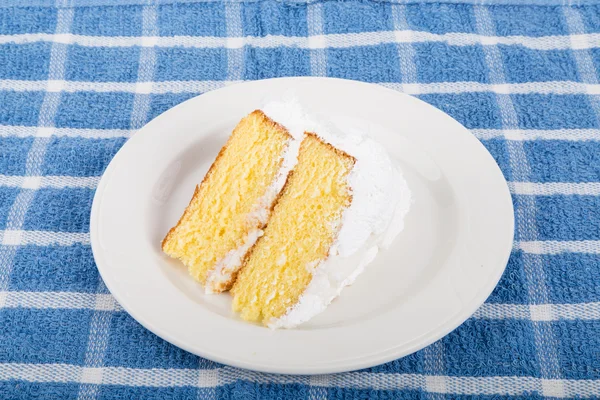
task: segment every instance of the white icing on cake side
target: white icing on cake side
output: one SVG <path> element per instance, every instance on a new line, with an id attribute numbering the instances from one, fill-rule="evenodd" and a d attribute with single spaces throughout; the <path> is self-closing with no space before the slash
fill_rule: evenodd
<path id="1" fill-rule="evenodd" d="M 400 170 L 392 161 L 383 146 L 366 136 L 347 129 L 343 132 L 331 124 L 326 124 L 306 114 L 294 100 L 290 101 L 270 103 L 262 109 L 268 116 L 289 129 L 298 132 L 311 131 L 328 143 L 354 157 L 356 162 L 348 177 L 348 181 L 353 197 L 351 205 L 346 209 L 336 225 L 340 227 L 336 239 L 329 252 L 329 257 L 321 262 L 313 272 L 313 277 L 299 301 L 284 316 L 267 322 L 270 328 L 291 328 L 308 320 L 325 309 L 334 298 L 338 296 L 344 287 L 352 283 L 364 269 L 376 256 L 380 247 L 387 248 L 403 228 L 403 220 L 410 206 L 410 192 Z M 293 135 L 299 140 L 302 136 Z"/>
<path id="2" fill-rule="evenodd" d="M 233 250 L 229 251 L 225 257 L 217 263 L 215 267 L 209 272 L 205 285 L 205 294 L 211 294 L 219 293 L 222 291 L 220 287 L 230 282 L 234 273 L 240 268 L 244 257 L 260 237 L 264 234 L 263 230 L 257 229 L 258 230 L 251 231 L 244 239 L 243 245 Z"/>
<path id="3" fill-rule="evenodd" d="M 292 137 L 288 142 L 287 147 L 282 156 L 281 166 L 274 180 L 257 203 L 252 211 L 246 216 L 252 225 L 263 227 L 268 220 L 271 210 L 272 205 L 285 184 L 289 172 L 293 169 L 296 164 L 301 141 L 303 134 L 302 130 L 296 126 L 286 128 Z M 254 245 L 259 237 L 263 235 L 262 229 L 258 228 L 249 232 L 245 238 L 241 246 L 227 253 L 225 257 L 217 263 L 213 269 L 209 271 L 205 285 L 205 293 L 210 294 L 218 293 L 222 291 L 221 286 L 228 284 L 232 280 L 235 273 L 240 269 L 245 255 Z"/>

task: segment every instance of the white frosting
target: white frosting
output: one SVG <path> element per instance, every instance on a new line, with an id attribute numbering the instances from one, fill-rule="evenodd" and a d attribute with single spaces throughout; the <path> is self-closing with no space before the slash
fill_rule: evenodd
<path id="1" fill-rule="evenodd" d="M 233 250 L 229 251 L 223 259 L 219 261 L 213 269 L 208 275 L 205 285 L 205 293 L 208 294 L 220 293 L 219 287 L 223 284 L 229 283 L 232 278 L 233 273 L 239 269 L 242 263 L 244 256 L 264 233 L 262 230 L 258 229 L 252 231 L 245 237 L 243 245 Z"/>
<path id="2" fill-rule="evenodd" d="M 332 124 L 326 124 L 305 113 L 295 101 L 289 101 L 268 103 L 263 109 L 266 115 L 289 129 L 296 141 L 300 142 L 305 131 L 313 132 L 326 142 L 354 157 L 356 162 L 348 177 L 348 181 L 353 196 L 351 204 L 345 211 L 336 226 L 340 226 L 337 238 L 330 249 L 328 258 L 320 263 L 313 272 L 313 278 L 298 302 L 282 317 L 269 321 L 268 326 L 272 328 L 291 328 L 308 320 L 325 309 L 334 298 L 338 296 L 344 287 L 352 283 L 364 269 L 376 256 L 379 250 L 388 246 L 403 228 L 403 220 L 410 206 L 410 192 L 400 170 L 392 161 L 383 146 L 359 132 L 346 128 L 342 131 Z"/>
<path id="3" fill-rule="evenodd" d="M 282 160 L 280 168 L 274 180 L 266 190 L 264 194 L 257 202 L 254 209 L 247 216 L 248 221 L 254 226 L 263 227 L 268 220 L 271 211 L 271 207 L 277 196 L 285 184 L 289 172 L 293 169 L 297 162 L 297 158 L 303 133 L 302 129 L 296 126 L 292 126 L 287 128 L 292 137 L 288 142 L 287 147 L 282 156 Z M 210 294 L 220 292 L 219 287 L 231 281 L 234 274 L 238 271 L 242 264 L 245 254 L 251 249 L 258 239 L 263 233 L 262 229 L 256 228 L 248 233 L 241 246 L 227 253 L 208 274 L 205 286 L 205 293 Z"/>

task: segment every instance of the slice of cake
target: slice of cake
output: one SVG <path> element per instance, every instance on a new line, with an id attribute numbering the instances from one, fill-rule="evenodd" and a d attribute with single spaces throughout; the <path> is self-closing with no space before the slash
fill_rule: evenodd
<path id="1" fill-rule="evenodd" d="M 168 232 L 162 244 L 163 251 L 170 256 L 181 260 L 192 276 L 203 285 L 207 293 L 222 292 L 230 288 L 246 254 L 262 234 L 274 202 L 285 183 L 289 172 L 295 163 L 299 144 L 288 130 L 257 110 L 242 119 L 237 126 L 198 187 L 179 222 Z"/>
<path id="2" fill-rule="evenodd" d="M 384 149 L 370 138 L 354 133 L 342 133 L 330 126 L 324 126 L 309 118 L 294 104 L 276 103 L 264 108 L 266 114 L 284 126 L 304 126 L 307 132 L 302 140 L 297 161 L 275 206 L 262 236 L 244 261 L 244 265 L 232 289 L 234 310 L 241 313 L 243 319 L 260 322 L 272 328 L 290 328 L 308 320 L 325 309 L 344 287 L 350 284 L 369 262 L 373 260 L 380 248 L 388 246 L 403 227 L 403 219 L 410 205 L 410 192 L 398 168 L 394 165 Z"/>

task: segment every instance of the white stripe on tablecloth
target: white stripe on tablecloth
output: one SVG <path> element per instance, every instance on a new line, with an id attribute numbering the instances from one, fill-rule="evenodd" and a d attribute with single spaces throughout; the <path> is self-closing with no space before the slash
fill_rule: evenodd
<path id="1" fill-rule="evenodd" d="M 42 91 L 47 90 L 51 93 L 60 91 L 69 92 L 121 92 L 134 93 L 147 96 L 151 94 L 180 93 L 201 93 L 242 82 L 238 80 L 208 81 L 167 81 L 155 82 L 148 78 L 139 82 L 94 82 L 88 81 L 40 80 L 33 81 L 23 80 L 0 80 L 0 90 L 29 91 Z M 417 83 L 412 80 L 401 83 L 380 82 L 379 85 L 413 95 L 436 94 L 449 94 L 487 92 L 502 94 L 600 94 L 600 84 L 596 84 L 568 81 L 529 82 L 523 83 L 508 83 L 504 84 L 473 82 L 447 82 Z M 311 66 L 319 76 L 325 76 L 325 54 L 311 53 Z M 144 62 L 144 68 L 139 68 L 146 70 L 148 66 Z M 237 66 L 231 68 L 237 71 Z"/>
<path id="2" fill-rule="evenodd" d="M 125 92 L 149 95 L 150 94 L 179 93 L 201 93 L 219 88 L 241 82 L 239 81 L 163 81 L 159 82 L 149 81 L 127 82 L 97 82 L 75 81 L 30 81 L 8 80 L 0 80 L 0 90 L 31 91 L 55 90 L 69 92 L 85 92 L 89 91 L 98 92 Z M 144 52 L 144 64 L 140 66 L 141 72 L 146 71 L 141 75 L 146 76 L 150 73 L 147 62 L 151 62 L 153 52 Z"/>
<path id="3" fill-rule="evenodd" d="M 593 93 L 600 94 L 600 84 L 596 84 L 566 81 L 527 82 L 523 83 L 501 83 L 461 82 L 444 82 L 420 83 L 413 80 L 412 82 L 402 83 L 389 83 L 383 82 L 378 84 L 383 86 L 413 95 L 434 94 L 453 94 L 462 93 L 491 92 L 501 94 L 583 94 Z"/>
<path id="4" fill-rule="evenodd" d="M 589 182 L 583 183 L 561 182 L 540 183 L 526 182 L 508 182 L 511 193 L 518 195 L 550 196 L 553 195 L 579 195 L 600 196 L 600 182 Z"/>
<path id="5" fill-rule="evenodd" d="M 329 47 L 327 42 L 328 38 L 326 35 L 323 35 L 324 30 L 323 25 L 323 4 L 318 2 L 307 8 L 307 22 L 308 38 L 301 39 L 306 43 L 306 48 L 310 49 L 310 57 L 311 75 L 324 77 L 327 76 L 327 56 L 326 49 Z"/>
<path id="6" fill-rule="evenodd" d="M 137 387 L 141 386 L 152 387 L 196 387 L 198 380 L 198 369 L 140 369 L 120 367 L 89 368 L 64 364 L 30 364 L 2 363 L 0 367 L 0 380 L 17 380 L 33 382 L 84 382 Z M 548 385 L 560 384 L 562 391 L 558 397 L 565 398 L 576 396 L 580 398 L 594 398 L 600 395 L 600 380 L 543 379 L 532 377 L 504 376 L 480 377 L 456 376 L 444 376 L 445 386 L 435 389 L 447 394 L 476 395 L 522 395 L 534 392 L 541 394 Z M 315 385 L 321 384 L 326 388 L 368 389 L 379 390 L 412 389 L 428 391 L 427 381 L 438 377 L 419 374 L 401 374 L 358 372 L 328 375 L 327 380 L 312 379 Z M 224 368 L 200 371 L 205 383 L 215 385 L 225 385 L 240 380 L 263 384 L 306 384 L 311 380 L 309 376 L 267 374 L 225 367 Z"/>
<path id="7" fill-rule="evenodd" d="M 49 134 L 58 137 L 68 137 L 75 138 L 96 139 L 127 138 L 131 136 L 133 130 L 119 129 L 97 129 L 75 128 L 54 128 L 48 132 Z M 38 128 L 34 126 L 20 126 L 0 125 L 0 137 L 28 137 L 35 136 L 38 130 Z"/>
<path id="8" fill-rule="evenodd" d="M 398 50 L 398 59 L 402 82 L 399 87 L 394 86 L 393 88 L 407 93 L 412 89 L 404 86 L 404 85 L 419 81 L 416 70 L 415 57 L 415 51 L 412 43 L 408 42 L 396 43 Z M 393 25 L 396 31 L 405 31 L 409 32 L 406 17 L 406 4 L 391 4 L 392 12 Z"/>
<path id="9" fill-rule="evenodd" d="M 314 375 L 309 377 L 308 384 L 310 388 L 308 395 L 308 400 L 327 400 L 327 390 L 329 378 L 329 375 Z"/>
<path id="10" fill-rule="evenodd" d="M 3 307 L 8 308 L 56 309 L 87 309 L 103 311 L 122 311 L 120 305 L 116 302 L 111 294 L 107 293 L 56 292 L 37 292 L 9 291 L 7 292 L 0 292 L 4 298 Z"/>
<path id="11" fill-rule="evenodd" d="M 514 241 L 513 250 L 520 250 L 527 254 L 542 255 L 550 255 L 564 253 L 566 253 L 600 254 L 600 240 L 583 240 L 579 241 Z"/>
<path id="12" fill-rule="evenodd" d="M 100 275 L 98 279 L 97 293 L 92 295 L 94 300 L 93 304 L 91 308 L 94 312 L 90 321 L 88 339 L 84 362 L 84 369 L 85 379 L 82 379 L 77 398 L 79 400 L 92 400 L 97 398 L 99 389 L 98 385 L 101 381 L 101 374 L 89 373 L 92 372 L 102 372 L 104 356 L 108 345 L 108 339 L 110 328 L 110 323 L 113 313 L 108 311 L 116 310 L 114 299 L 109 293 Z"/>
<path id="13" fill-rule="evenodd" d="M 482 140 L 486 140 L 498 138 L 503 138 L 509 140 L 527 141 L 534 140 L 554 140 L 577 141 L 600 141 L 600 129 L 552 129 L 548 130 L 530 129 L 518 129 L 514 130 L 506 129 L 471 129 L 470 131 L 478 138 Z M 122 129 L 97 129 L 75 128 L 54 128 L 48 133 L 54 136 L 63 137 L 94 139 L 127 138 L 133 134 L 134 130 Z M 39 128 L 31 126 L 22 126 L 0 125 L 0 137 L 6 137 L 10 136 L 21 137 L 28 137 L 35 136 Z"/>
<path id="14" fill-rule="evenodd" d="M 590 303 L 556 304 L 524 305 L 514 304 L 503 304 L 487 303 L 482 305 L 475 313 L 472 317 L 478 319 L 525 319 L 535 321 L 581 320 L 600 320 L 600 302 L 591 302 Z"/>
<path id="15" fill-rule="evenodd" d="M 481 140 L 488 140 L 498 138 L 502 138 L 507 140 L 522 141 L 545 140 L 583 141 L 600 141 L 600 129 L 554 129 L 550 130 L 528 129 L 471 129 L 472 133 Z"/>
<path id="16" fill-rule="evenodd" d="M 533 329 L 536 351 L 542 378 L 555 379 L 560 378 L 561 374 L 557 353 L 557 341 L 551 326 L 537 322 L 533 322 Z M 528 301 L 532 304 L 549 304 L 548 297 L 546 279 L 541 257 L 534 254 L 525 253 L 522 257 L 523 263 L 523 270 L 527 284 Z M 516 234 L 519 239 L 532 240 L 537 240 L 538 236 L 536 221 L 536 207 L 535 196 L 523 196 L 518 199 L 522 206 L 516 208 Z M 506 141 L 512 180 L 524 182 L 531 182 L 531 170 L 522 141 Z M 504 74 L 504 65 L 498 46 L 483 46 L 490 83 L 503 86 L 506 82 Z M 519 125 L 516 111 L 513 103 L 510 94 L 499 92 L 496 97 L 503 128 L 517 130 Z M 496 33 L 488 6 L 474 6 L 477 32 L 483 36 L 492 36 Z"/>
<path id="17" fill-rule="evenodd" d="M 232 40 L 235 42 L 235 38 L 243 36 L 242 13 L 241 4 L 238 2 L 226 2 L 225 7 L 226 35 L 225 41 Z M 226 45 L 227 51 L 227 80 L 232 81 L 237 81 L 243 79 L 244 67 L 244 49 L 241 47 L 237 47 L 230 45 Z"/>
<path id="18" fill-rule="evenodd" d="M 476 46 L 517 45 L 537 50 L 587 49 L 600 47 L 600 33 L 596 33 L 534 37 L 528 36 L 504 36 L 482 35 L 475 33 L 460 33 L 456 32 L 441 34 L 404 29 L 384 31 L 336 34 L 327 34 L 309 31 L 308 37 L 294 36 L 270 35 L 257 37 L 253 36 L 225 37 L 199 36 L 157 36 L 153 35 L 139 36 L 89 36 L 66 33 L 60 34 L 33 33 L 10 35 L 0 35 L 0 44 L 7 43 L 21 44 L 39 42 L 47 42 L 63 44 L 74 44 L 90 47 L 131 47 L 135 46 L 150 47 L 155 45 L 159 47 L 224 48 L 240 48 L 247 46 L 262 48 L 271 48 L 284 46 L 308 49 L 342 48 L 397 43 L 443 42 L 455 46 Z"/>
<path id="19" fill-rule="evenodd" d="M 207 371 L 204 367 L 207 361 L 199 356 L 198 361 L 197 377 L 196 384 L 197 396 L 196 396 L 198 400 L 209 400 L 216 399 L 217 397 L 216 387 L 221 386 L 220 379 L 220 369 L 208 370 L 212 373 L 206 373 Z"/>
<path id="20" fill-rule="evenodd" d="M 154 83 L 153 80 L 156 67 L 156 51 L 153 43 L 149 41 L 140 50 L 138 68 L 137 81 L 130 84 L 133 88 L 133 93 L 135 93 L 130 119 L 130 127 L 133 129 L 140 129 L 147 121 L 148 114 L 150 107 L 150 96 L 154 91 L 153 87 Z M 144 38 L 153 38 L 158 34 L 157 21 L 157 5 L 145 5 L 142 11 L 142 33 Z"/>
<path id="21" fill-rule="evenodd" d="M 18 176 L 0 175 L 0 186 L 16 187 L 33 189 L 42 188 L 86 188 L 95 189 L 99 183 L 100 177 L 96 176 L 85 177 L 67 176 Z"/>
<path id="22" fill-rule="evenodd" d="M 479 319 L 511 319 L 541 321 L 576 320 L 600 320 L 600 302 L 589 302 L 585 303 L 524 305 L 520 304 L 485 303 L 473 314 L 472 318 Z M 84 309 L 120 312 L 122 308 L 109 293 L 96 294 L 92 293 L 68 292 L 40 292 L 6 291 L 0 293 L 0 308 L 62 309 Z"/>
<path id="23" fill-rule="evenodd" d="M 442 400 L 445 398 L 444 394 L 447 390 L 446 386 L 447 376 L 444 375 L 446 371 L 445 364 L 445 351 L 442 339 L 423 349 L 423 360 L 424 372 L 426 373 L 425 382 L 427 395 L 426 398 L 434 400 L 438 399 Z"/>
<path id="24" fill-rule="evenodd" d="M 86 232 L 63 232 L 41 231 L 9 230 L 0 230 L 0 243 L 5 246 L 13 246 L 15 247 L 27 245 L 47 246 L 51 245 L 68 246 L 76 244 L 90 245 L 90 235 Z"/>

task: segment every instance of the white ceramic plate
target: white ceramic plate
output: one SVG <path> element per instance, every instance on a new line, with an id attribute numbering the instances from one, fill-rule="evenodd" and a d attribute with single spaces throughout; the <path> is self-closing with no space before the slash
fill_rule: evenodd
<path id="1" fill-rule="evenodd" d="M 405 356 L 435 342 L 465 321 L 488 297 L 504 271 L 512 246 L 514 221 L 511 198 L 504 177 L 490 154 L 462 125 L 444 113 L 415 98 L 379 86 L 344 80 L 317 78 L 285 78 L 239 84 L 210 92 L 182 103 L 150 122 L 123 146 L 108 167 L 95 194 L 91 219 L 91 242 L 98 269 L 116 300 L 143 326 L 174 345 L 217 362 L 265 372 L 300 374 L 334 373 L 372 366 Z M 370 132 L 403 167 L 415 199 L 403 230 L 389 250 L 382 252 L 351 287 L 346 288 L 325 312 L 294 330 L 274 330 L 244 322 L 230 311 L 230 295 L 204 295 L 180 263 L 162 254 L 159 244 L 168 230 L 174 225 L 234 126 L 246 114 L 259 107 L 265 96 L 274 98 L 292 89 L 299 101 L 334 119 L 350 121 Z"/>

